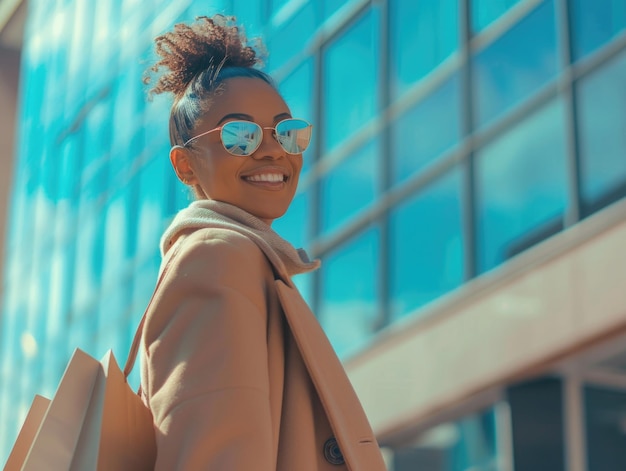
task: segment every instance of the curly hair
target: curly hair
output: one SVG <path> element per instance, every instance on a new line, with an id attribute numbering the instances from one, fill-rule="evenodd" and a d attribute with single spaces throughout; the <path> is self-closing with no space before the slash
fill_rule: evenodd
<path id="1" fill-rule="evenodd" d="M 249 40 L 241 29 L 236 25 L 234 17 L 218 15 L 211 18 L 204 16 L 196 18 L 196 22 L 190 25 L 182 23 L 176 24 L 173 30 L 155 38 L 156 53 L 162 58 L 148 69 L 144 77 L 144 84 L 151 83 L 153 74 L 157 74 L 164 68 L 169 70 L 159 76 L 149 94 L 173 93 L 174 99 L 170 114 L 170 141 L 172 145 L 182 145 L 192 137 L 192 133 L 198 120 L 208 109 L 222 82 L 228 78 L 241 77 L 259 78 L 276 88 L 271 78 L 258 68 L 263 64 L 260 52 L 263 46 L 260 40 Z"/>

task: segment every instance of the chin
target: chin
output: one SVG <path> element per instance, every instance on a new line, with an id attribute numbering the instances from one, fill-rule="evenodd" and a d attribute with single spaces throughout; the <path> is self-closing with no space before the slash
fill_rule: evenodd
<path id="1" fill-rule="evenodd" d="M 285 214 L 288 208 L 284 208 L 283 210 L 275 210 L 269 211 L 265 210 L 253 210 L 252 208 L 248 209 L 243 208 L 248 212 L 258 218 L 266 222 L 270 225 L 272 221 L 281 217 Z"/>

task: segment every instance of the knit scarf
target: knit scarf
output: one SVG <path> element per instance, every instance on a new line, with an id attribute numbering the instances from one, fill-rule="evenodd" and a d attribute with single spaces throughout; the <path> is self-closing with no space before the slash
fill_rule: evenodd
<path id="1" fill-rule="evenodd" d="M 285 273 L 290 277 L 294 275 L 311 271 L 318 268 L 320 264 L 319 260 L 310 260 L 303 249 L 296 249 L 288 242 L 279 236 L 269 225 L 247 212 L 231 204 L 207 199 L 195 201 L 177 214 L 162 236 L 160 246 L 163 257 L 183 232 L 206 228 L 218 228 L 232 230 L 246 236 L 258 245 L 279 272 Z"/>

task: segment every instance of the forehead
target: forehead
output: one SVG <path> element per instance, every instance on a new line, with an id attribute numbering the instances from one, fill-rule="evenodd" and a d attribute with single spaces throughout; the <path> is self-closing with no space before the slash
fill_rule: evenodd
<path id="1" fill-rule="evenodd" d="M 256 121 L 260 123 L 272 123 L 275 116 L 285 113 L 289 113 L 289 109 L 284 100 L 274 87 L 261 79 L 245 77 L 237 77 L 225 80 L 221 86 L 221 91 L 214 96 L 210 107 L 205 116 L 203 121 L 214 124 L 220 121 L 225 115 L 237 113 L 250 115 Z"/>

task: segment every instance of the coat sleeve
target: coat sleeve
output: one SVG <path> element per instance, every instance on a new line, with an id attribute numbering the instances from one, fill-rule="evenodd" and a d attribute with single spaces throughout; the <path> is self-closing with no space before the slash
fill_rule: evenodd
<path id="1" fill-rule="evenodd" d="M 149 317 L 144 334 L 147 373 L 144 378 L 148 402 L 153 414 L 157 438 L 157 471 L 187 470 L 274 470 L 276 465 L 276 445 L 272 443 L 272 428 L 270 410 L 266 330 L 267 314 L 264 271 L 268 269 L 264 257 L 254 243 L 234 232 L 214 230 L 192 241 L 186 241 L 170 271 L 174 275 L 162 286 L 156 309 Z"/>

